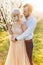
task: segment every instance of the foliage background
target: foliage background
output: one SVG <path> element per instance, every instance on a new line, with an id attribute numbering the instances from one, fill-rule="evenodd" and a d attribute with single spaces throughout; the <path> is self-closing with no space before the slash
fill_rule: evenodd
<path id="1" fill-rule="evenodd" d="M 34 43 L 33 56 L 33 64 L 36 65 L 43 65 L 43 20 L 40 20 L 40 22 L 39 20 L 36 28 L 34 32 L 34 36 L 33 39 Z M 4 65 L 8 52 L 10 43 L 9 40 L 8 35 L 6 31 L 4 31 L 3 27 L 1 25 L 3 22 L 3 17 L 1 16 L 1 12 L 0 15 L 0 64 Z M 0 0 L 0 8 L 2 11 L 4 18 L 6 21 L 7 22 L 11 21 L 11 11 L 15 6 L 15 8 L 20 7 L 21 7 L 22 3 L 22 0 L 19 1 L 19 0 L 14 1 L 16 0 Z M 15 3 L 14 4 L 14 2 L 15 2 Z M 4 4 L 3 5 L 3 3 L 4 3 Z"/>

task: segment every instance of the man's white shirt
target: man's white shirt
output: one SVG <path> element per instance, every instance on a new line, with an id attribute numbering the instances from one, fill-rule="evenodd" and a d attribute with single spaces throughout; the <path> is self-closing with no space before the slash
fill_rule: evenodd
<path id="1" fill-rule="evenodd" d="M 33 38 L 33 33 L 35 28 L 37 24 L 37 22 L 35 18 L 31 15 L 25 20 L 27 21 L 23 22 L 26 24 L 27 29 L 24 31 L 26 32 L 24 32 L 16 38 L 18 39 L 16 40 L 25 40 L 23 39 L 28 40 L 29 40 Z"/>

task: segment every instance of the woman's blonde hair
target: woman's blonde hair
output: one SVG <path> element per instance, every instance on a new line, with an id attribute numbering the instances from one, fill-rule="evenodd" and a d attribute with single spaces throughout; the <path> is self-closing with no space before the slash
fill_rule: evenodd
<path id="1" fill-rule="evenodd" d="M 20 11 L 17 7 L 17 9 L 13 9 L 11 16 L 12 18 L 12 22 L 13 20 L 14 15 L 20 15 Z"/>
<path id="2" fill-rule="evenodd" d="M 13 15 L 18 14 L 19 15 L 20 14 L 20 10 L 18 9 L 14 9 L 12 12 Z"/>

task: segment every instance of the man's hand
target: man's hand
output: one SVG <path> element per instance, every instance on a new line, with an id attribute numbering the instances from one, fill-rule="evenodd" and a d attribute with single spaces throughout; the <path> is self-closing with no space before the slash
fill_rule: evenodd
<path id="1" fill-rule="evenodd" d="M 11 39 L 13 43 L 14 42 L 19 41 L 16 39 L 15 37 L 15 39 Z"/>
<path id="2" fill-rule="evenodd" d="M 19 41 L 15 38 L 14 38 L 13 34 L 11 37 L 11 40 L 12 42 Z"/>

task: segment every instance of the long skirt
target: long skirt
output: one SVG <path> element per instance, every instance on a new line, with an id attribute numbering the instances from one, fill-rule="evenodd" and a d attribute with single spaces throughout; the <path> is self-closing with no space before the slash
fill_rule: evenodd
<path id="1" fill-rule="evenodd" d="M 16 41 L 14 42 L 10 41 L 10 44 L 8 53 L 5 63 L 5 65 L 30 65 L 28 57 L 26 51 L 25 45 L 24 41 Z"/>

